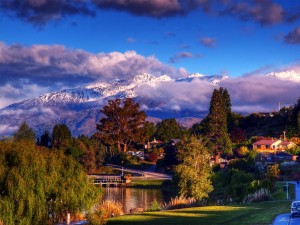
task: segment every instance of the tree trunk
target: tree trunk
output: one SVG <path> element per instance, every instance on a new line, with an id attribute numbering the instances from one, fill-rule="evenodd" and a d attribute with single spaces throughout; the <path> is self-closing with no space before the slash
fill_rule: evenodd
<path id="1" fill-rule="evenodd" d="M 215 155 L 215 163 L 218 164 L 220 163 L 220 152 L 218 151 Z"/>
<path id="2" fill-rule="evenodd" d="M 127 144 L 125 143 L 123 148 L 124 154 L 127 150 Z"/>
<path id="3" fill-rule="evenodd" d="M 119 152 L 121 152 L 121 146 L 120 142 L 117 142 L 117 147 Z"/>

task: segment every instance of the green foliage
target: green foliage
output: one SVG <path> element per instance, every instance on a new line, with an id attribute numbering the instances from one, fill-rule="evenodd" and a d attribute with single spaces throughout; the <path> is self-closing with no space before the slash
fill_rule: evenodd
<path id="1" fill-rule="evenodd" d="M 33 142 L 35 142 L 35 134 L 32 128 L 30 128 L 26 122 L 23 122 L 20 126 L 18 130 L 13 134 L 13 137 L 15 141 L 25 140 Z"/>
<path id="2" fill-rule="evenodd" d="M 138 103 L 135 103 L 132 98 L 127 98 L 122 101 L 119 99 L 113 100 L 109 100 L 107 105 L 103 107 L 101 111 L 104 115 L 104 117 L 100 119 L 100 124 L 97 124 L 96 127 L 98 131 L 95 135 L 97 137 L 107 145 L 117 145 L 119 151 L 123 151 L 126 152 L 128 147 L 130 146 L 132 142 L 145 142 L 145 131 L 144 126 L 146 115 L 144 111 L 140 111 L 140 107 Z"/>
<path id="3" fill-rule="evenodd" d="M 224 97 L 224 90 L 221 87 L 219 91 L 215 89 L 211 98 L 209 113 L 205 120 L 202 121 L 204 129 L 204 134 L 209 140 L 208 144 L 208 148 L 211 149 L 212 153 L 216 154 L 220 153 L 231 154 L 232 152 L 232 145 L 231 141 L 229 137 L 227 125 L 228 125 L 228 120 L 230 108 L 229 105 L 230 100 L 226 99 L 230 96 L 225 95 L 227 97 Z"/>
<path id="4" fill-rule="evenodd" d="M 235 200 L 236 201 L 242 201 L 247 194 L 249 194 L 250 189 L 248 189 L 251 183 L 255 178 L 254 174 L 245 171 L 241 171 L 236 169 L 230 169 L 228 170 L 223 170 L 216 172 L 213 176 L 213 182 L 215 190 L 214 193 L 218 198 L 228 199 L 229 197 Z"/>
<path id="5" fill-rule="evenodd" d="M 241 159 L 238 158 L 230 160 L 229 164 L 228 166 L 233 169 L 236 169 L 242 171 L 247 171 L 245 172 L 249 171 L 250 168 L 246 159 L 242 158 Z"/>
<path id="6" fill-rule="evenodd" d="M 155 200 L 151 203 L 150 207 L 145 211 L 151 212 L 156 211 L 160 211 L 161 209 L 161 205 Z"/>
<path id="7" fill-rule="evenodd" d="M 300 146 L 298 145 L 297 145 L 294 147 L 286 150 L 286 152 L 287 152 L 291 154 L 300 156 Z"/>
<path id="8" fill-rule="evenodd" d="M 40 138 L 40 140 L 38 144 L 41 146 L 48 147 L 50 147 L 51 141 L 51 139 L 48 131 L 46 130 Z"/>
<path id="9" fill-rule="evenodd" d="M 52 147 L 59 149 L 63 147 L 64 146 L 68 145 L 70 140 L 72 139 L 71 132 L 68 127 L 64 124 L 57 124 L 53 127 L 52 138 Z"/>
<path id="10" fill-rule="evenodd" d="M 89 209 L 100 194 L 99 190 L 90 182 L 79 164 L 70 158 L 65 156 L 61 153 L 38 148 L 30 141 L 10 142 L 0 141 L 0 185 L 1 189 L 0 202 L 0 218 L 7 224 L 29 224 L 27 225 L 54 223 L 65 216 L 67 212 L 73 213 Z"/>
<path id="11" fill-rule="evenodd" d="M 234 196 L 235 199 L 237 199 L 237 201 L 242 201 L 244 198 L 248 193 L 247 190 L 250 182 L 251 183 L 254 179 L 254 177 L 252 173 L 248 173 L 243 171 L 236 170 L 232 170 L 231 179 L 230 178 L 229 189 L 229 195 Z"/>
<path id="12" fill-rule="evenodd" d="M 277 164 L 272 165 L 268 166 L 267 171 L 267 175 L 266 175 L 269 180 L 271 180 L 271 181 L 273 184 L 274 186 L 275 181 L 279 178 L 280 174 L 280 172 L 279 165 Z"/>
<path id="13" fill-rule="evenodd" d="M 238 148 L 237 153 L 239 156 L 246 156 L 249 152 L 248 148 L 246 146 L 242 146 Z"/>
<path id="14" fill-rule="evenodd" d="M 175 173 L 178 179 L 179 194 L 183 196 L 189 197 L 193 197 L 199 200 L 203 199 L 208 197 L 208 195 L 213 189 L 210 178 L 211 174 L 211 171 L 208 163 L 210 156 L 207 149 L 205 147 L 202 142 L 201 142 L 194 137 L 189 138 L 182 141 L 179 147 L 179 159 L 181 160 L 181 164 L 178 165 L 175 170 Z"/>
<path id="15" fill-rule="evenodd" d="M 154 136 L 154 135 L 156 131 L 156 127 L 154 123 L 152 122 L 150 122 L 146 121 L 144 125 L 144 132 L 145 140 L 149 140 L 155 137 Z"/>
<path id="16" fill-rule="evenodd" d="M 158 123 L 156 127 L 157 130 L 155 134 L 156 138 L 163 141 L 164 142 L 168 142 L 172 139 L 181 139 L 184 133 L 184 130 L 176 120 L 177 119 L 171 118 L 169 119 L 165 119 Z"/>

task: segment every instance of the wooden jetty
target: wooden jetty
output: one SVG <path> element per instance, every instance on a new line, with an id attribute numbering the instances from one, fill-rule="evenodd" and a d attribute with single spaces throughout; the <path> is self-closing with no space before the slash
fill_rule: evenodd
<path id="1" fill-rule="evenodd" d="M 125 184 L 130 183 L 130 180 L 124 178 L 123 176 L 119 175 L 92 175 L 88 176 L 90 177 L 95 185 L 108 186 L 118 186 L 127 185 Z"/>

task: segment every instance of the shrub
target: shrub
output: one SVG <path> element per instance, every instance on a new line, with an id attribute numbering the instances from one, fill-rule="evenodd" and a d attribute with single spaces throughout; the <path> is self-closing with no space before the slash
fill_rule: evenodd
<path id="1" fill-rule="evenodd" d="M 152 202 L 150 206 L 150 207 L 146 210 L 150 212 L 153 211 L 160 211 L 161 209 L 161 207 L 159 203 L 155 200 L 155 201 Z"/>
<path id="2" fill-rule="evenodd" d="M 168 203 L 164 203 L 162 207 L 165 210 L 177 209 L 184 208 L 194 207 L 199 205 L 199 203 L 196 199 L 191 197 L 189 198 L 187 198 L 183 196 L 176 196 L 175 198 L 171 198 L 171 199 Z"/>
<path id="3" fill-rule="evenodd" d="M 255 192 L 251 194 L 249 194 L 244 198 L 243 202 L 246 203 L 252 202 L 265 201 L 271 199 L 270 193 L 269 189 L 265 188 L 261 188 L 259 189 Z"/>
<path id="4" fill-rule="evenodd" d="M 102 204 L 100 204 L 96 205 L 92 211 L 87 214 L 87 218 L 91 225 L 101 225 L 106 224 L 106 220 L 109 218 L 116 216 L 122 215 L 124 214 L 122 205 L 121 203 L 116 201 L 106 200 L 107 201 L 103 201 Z"/>

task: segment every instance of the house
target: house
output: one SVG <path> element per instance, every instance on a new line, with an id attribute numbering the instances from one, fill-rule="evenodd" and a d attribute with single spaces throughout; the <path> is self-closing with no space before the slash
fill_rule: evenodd
<path id="1" fill-rule="evenodd" d="M 254 159 L 256 165 L 260 164 L 265 165 L 270 164 L 274 164 L 274 155 L 273 153 L 265 152 L 261 152 L 257 154 Z"/>
<path id="2" fill-rule="evenodd" d="M 296 144 L 290 141 L 285 140 L 275 139 L 271 138 L 273 139 L 264 139 L 257 141 L 253 143 L 253 150 L 256 150 L 262 152 L 273 152 L 277 150 L 284 150 L 289 149 L 295 146 Z"/>
<path id="3" fill-rule="evenodd" d="M 289 149 L 295 147 L 296 145 L 296 144 L 290 141 L 285 140 L 283 141 L 279 144 L 278 149 L 283 150 Z"/>
<path id="4" fill-rule="evenodd" d="M 273 139 L 264 139 L 257 141 L 253 143 L 253 150 L 264 151 L 272 151 L 277 150 L 279 145 L 282 141 L 280 140 L 275 139 L 271 138 Z"/>
<path id="5" fill-rule="evenodd" d="M 145 149 L 149 149 L 155 146 L 158 146 L 164 144 L 164 142 L 160 140 L 157 140 L 155 137 L 154 140 L 151 142 L 148 141 L 146 145 L 145 143 Z"/>
<path id="6" fill-rule="evenodd" d="M 261 152 L 256 155 L 254 159 L 256 166 L 261 167 L 265 166 L 266 165 L 270 165 L 276 163 L 291 162 L 295 162 L 298 156 L 290 154 L 284 151 L 275 151 L 274 153 L 268 152 Z"/>

